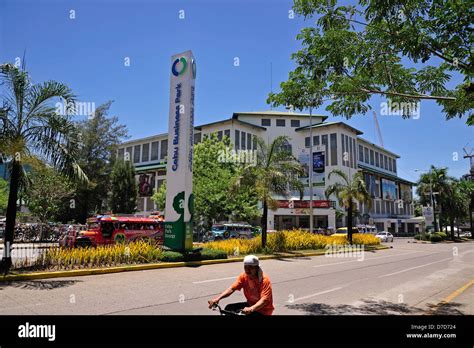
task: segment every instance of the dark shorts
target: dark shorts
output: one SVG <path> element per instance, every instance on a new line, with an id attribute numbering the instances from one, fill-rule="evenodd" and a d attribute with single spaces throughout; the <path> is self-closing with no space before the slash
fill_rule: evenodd
<path id="1" fill-rule="evenodd" d="M 225 310 L 228 311 L 237 312 L 242 309 L 249 306 L 247 302 L 240 302 L 238 303 L 234 303 L 226 305 Z M 264 315 L 258 312 L 253 312 L 248 315 L 250 316 L 261 316 Z"/>

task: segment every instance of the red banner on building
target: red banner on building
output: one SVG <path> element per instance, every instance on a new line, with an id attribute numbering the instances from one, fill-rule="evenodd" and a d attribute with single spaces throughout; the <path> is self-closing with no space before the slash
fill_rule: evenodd
<path id="1" fill-rule="evenodd" d="M 294 200 L 290 201 L 286 200 L 278 200 L 278 207 L 281 208 L 287 208 L 291 209 L 298 208 L 309 208 L 310 206 L 310 201 L 308 200 Z M 316 208 L 330 208 L 331 206 L 330 201 L 326 200 L 313 200 L 313 207 Z"/>

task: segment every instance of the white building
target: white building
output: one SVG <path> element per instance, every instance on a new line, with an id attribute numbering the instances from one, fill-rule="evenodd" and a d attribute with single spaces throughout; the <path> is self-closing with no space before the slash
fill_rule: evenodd
<path id="1" fill-rule="evenodd" d="M 330 182 L 327 178 L 329 172 L 337 168 L 351 176 L 357 171 L 363 171 L 367 187 L 372 197 L 371 207 L 364 205 L 358 207 L 358 223 L 375 224 L 379 231 L 384 230 L 402 234 L 413 234 L 419 230 L 418 220 L 413 219 L 412 183 L 397 176 L 397 160 L 401 157 L 394 153 L 369 142 L 361 137 L 362 132 L 342 122 L 326 122 L 327 116 L 313 115 L 312 120 L 313 145 L 325 145 L 324 184 L 313 192 L 315 207 L 313 211 L 314 227 L 337 227 L 343 225 L 342 220 L 336 221 L 336 209 L 340 209 L 333 196 L 328 201 L 324 196 L 324 187 L 334 182 L 334 177 Z M 281 134 L 290 137 L 289 147 L 297 159 L 302 149 L 309 148 L 310 120 L 309 114 L 274 111 L 263 112 L 235 112 L 231 118 L 195 127 L 194 143 L 198 143 L 206 135 L 217 133 L 218 139 L 228 135 L 236 150 L 248 150 L 255 149 L 254 136 L 260 137 L 269 143 Z M 118 153 L 119 158 L 124 158 L 127 154 L 134 165 L 138 175 L 140 197 L 138 203 L 139 213 L 146 214 L 156 210 L 150 197 L 154 189 L 158 189 L 166 177 L 167 133 L 154 136 L 125 142 L 120 147 Z M 280 196 L 280 207 L 275 211 L 269 211 L 268 228 L 276 230 L 295 227 L 309 228 L 309 187 L 301 200 L 298 194 L 288 200 Z"/>

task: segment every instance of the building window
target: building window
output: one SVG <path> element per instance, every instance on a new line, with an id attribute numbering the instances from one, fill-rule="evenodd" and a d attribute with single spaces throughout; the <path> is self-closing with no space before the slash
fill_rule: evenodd
<path id="1" fill-rule="evenodd" d="M 308 148 L 310 147 L 310 137 L 305 137 L 305 147 Z"/>
<path id="2" fill-rule="evenodd" d="M 240 149 L 240 132 L 239 130 L 235 130 L 235 148 L 236 150 Z"/>
<path id="3" fill-rule="evenodd" d="M 359 151 L 359 161 L 362 162 L 364 161 L 363 147 L 360 145 L 358 145 Z"/>
<path id="4" fill-rule="evenodd" d="M 145 162 L 149 161 L 149 143 L 147 143 L 142 145 L 142 162 Z"/>
<path id="5" fill-rule="evenodd" d="M 384 155 L 384 169 L 387 170 L 388 170 L 388 157 Z"/>
<path id="6" fill-rule="evenodd" d="M 247 149 L 249 149 L 250 151 L 251 147 L 251 141 L 252 135 L 249 133 L 247 133 Z"/>
<path id="7" fill-rule="evenodd" d="M 241 149 L 245 150 L 246 148 L 246 133 L 242 131 L 241 132 Z"/>
<path id="8" fill-rule="evenodd" d="M 389 171 L 392 171 L 392 158 L 388 158 Z"/>
<path id="9" fill-rule="evenodd" d="M 347 135 L 346 138 L 346 147 L 348 142 L 349 144 L 349 150 L 348 148 L 349 156 L 349 165 L 352 167 L 350 168 L 354 168 L 354 157 L 352 153 L 352 138 L 349 138 Z"/>
<path id="10" fill-rule="evenodd" d="M 291 127 L 300 127 L 300 120 L 291 120 Z"/>
<path id="11" fill-rule="evenodd" d="M 195 133 L 194 136 L 194 144 L 197 144 L 201 142 L 201 134 L 203 133 Z"/>
<path id="12" fill-rule="evenodd" d="M 276 122 L 276 126 L 279 127 L 285 127 L 285 120 L 283 119 L 277 119 Z"/>
<path id="13" fill-rule="evenodd" d="M 328 139 L 328 135 L 322 135 L 321 138 L 322 145 L 326 146 L 325 147 L 325 166 L 328 166 L 328 160 L 326 160 L 330 157 L 328 156 L 329 154 Z"/>
<path id="14" fill-rule="evenodd" d="M 222 131 L 218 131 L 217 134 L 217 139 L 220 141 L 222 141 L 223 133 Z"/>
<path id="15" fill-rule="evenodd" d="M 342 153 L 343 158 L 342 162 L 344 166 L 347 166 L 346 155 L 346 150 L 345 135 L 343 134 L 341 134 Z"/>
<path id="16" fill-rule="evenodd" d="M 262 119 L 261 121 L 261 125 L 264 126 L 271 126 L 271 119 Z"/>
<path id="17" fill-rule="evenodd" d="M 364 148 L 364 162 L 368 164 L 369 164 L 369 149 L 365 147 Z"/>
<path id="18" fill-rule="evenodd" d="M 151 161 L 158 160 L 159 150 L 159 142 L 156 141 L 151 143 Z"/>
<path id="19" fill-rule="evenodd" d="M 375 209 L 376 214 L 380 214 L 381 212 L 380 205 L 380 201 L 378 200 L 375 201 L 376 205 L 376 211 Z M 383 212 L 382 213 L 383 215 Z"/>
<path id="20" fill-rule="evenodd" d="M 393 172 L 396 173 L 397 172 L 396 165 L 396 159 L 393 159 Z"/>
<path id="21" fill-rule="evenodd" d="M 377 152 L 375 152 L 375 166 L 378 167 L 379 167 L 379 153 Z"/>
<path id="22" fill-rule="evenodd" d="M 165 159 L 167 157 L 168 147 L 168 140 L 166 139 L 161 141 L 160 152 L 160 159 Z"/>
<path id="23" fill-rule="evenodd" d="M 253 135 L 253 139 L 252 146 L 253 150 L 257 150 L 257 136 L 255 135 Z"/>
<path id="24" fill-rule="evenodd" d="M 125 152 L 124 155 L 124 160 L 127 160 L 128 161 L 132 159 L 132 152 L 133 148 L 131 147 L 127 147 Z"/>
<path id="25" fill-rule="evenodd" d="M 135 163 L 139 163 L 140 161 L 140 155 L 141 145 L 135 145 L 134 148 L 134 153 L 133 162 Z"/>
<path id="26" fill-rule="evenodd" d="M 122 148 L 118 150 L 118 159 L 123 160 L 124 158 L 124 154 L 125 150 L 126 149 Z"/>
<path id="27" fill-rule="evenodd" d="M 376 164 L 374 162 L 374 152 L 371 148 L 370 151 L 370 164 L 372 165 Z"/>
<path id="28" fill-rule="evenodd" d="M 331 135 L 330 133 L 330 140 L 331 158 L 331 164 L 332 166 L 336 166 L 337 164 L 337 135 L 336 133 L 332 133 Z"/>
<path id="29" fill-rule="evenodd" d="M 381 206 L 381 214 L 386 214 L 385 203 L 384 201 L 380 202 L 382 203 Z"/>
<path id="30" fill-rule="evenodd" d="M 357 157 L 356 142 L 355 138 L 352 138 L 353 149 L 352 152 L 353 150 L 354 164 L 354 168 L 358 169 L 357 168 Z"/>
<path id="31" fill-rule="evenodd" d="M 320 137 L 318 136 L 313 136 L 313 146 L 317 146 L 320 145 Z"/>
<path id="32" fill-rule="evenodd" d="M 230 139 L 230 129 L 226 129 L 225 131 L 224 129 L 224 135 Z"/>

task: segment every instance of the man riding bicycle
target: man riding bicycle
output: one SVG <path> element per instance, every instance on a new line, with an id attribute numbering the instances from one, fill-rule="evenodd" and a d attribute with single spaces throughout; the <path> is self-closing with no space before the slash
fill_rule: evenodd
<path id="1" fill-rule="evenodd" d="M 235 303 L 227 305 L 224 310 L 228 311 L 237 312 L 241 310 L 243 314 L 250 315 L 272 315 L 274 308 L 273 303 L 271 282 L 267 275 L 263 273 L 263 272 L 259 265 L 259 259 L 253 255 L 249 255 L 244 258 L 244 272 L 240 274 L 235 282 L 226 290 L 216 298 L 208 301 L 210 309 L 218 304 L 221 299 L 228 297 L 235 292 L 233 291 L 244 289 L 244 294 L 247 300 L 246 302 Z"/>

